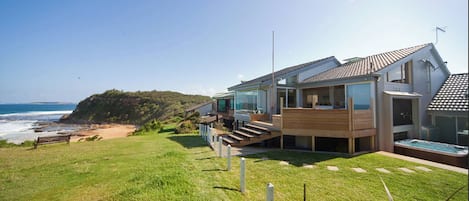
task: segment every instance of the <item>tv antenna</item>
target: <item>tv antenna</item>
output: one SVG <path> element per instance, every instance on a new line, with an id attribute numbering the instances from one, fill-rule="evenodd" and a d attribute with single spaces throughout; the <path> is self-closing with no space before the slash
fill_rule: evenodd
<path id="1" fill-rule="evenodd" d="M 435 46 L 438 42 L 438 31 L 445 32 L 446 32 L 446 26 L 444 27 L 440 27 L 436 26 L 435 30 L 436 34 L 436 39 Z"/>

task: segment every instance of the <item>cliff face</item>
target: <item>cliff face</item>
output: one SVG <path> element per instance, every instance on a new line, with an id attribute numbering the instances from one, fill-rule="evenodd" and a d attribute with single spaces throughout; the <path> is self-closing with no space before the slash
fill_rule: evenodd
<path id="1" fill-rule="evenodd" d="M 60 122 L 69 123 L 120 123 L 141 125 L 153 119 L 164 120 L 173 116 L 183 113 L 185 108 L 198 104 L 209 101 L 210 97 L 197 95 L 185 95 L 180 93 L 167 91 L 133 92 L 124 92 L 116 90 L 109 90 L 101 94 L 92 95 L 79 103 L 73 113 L 68 116 L 63 118 Z"/>

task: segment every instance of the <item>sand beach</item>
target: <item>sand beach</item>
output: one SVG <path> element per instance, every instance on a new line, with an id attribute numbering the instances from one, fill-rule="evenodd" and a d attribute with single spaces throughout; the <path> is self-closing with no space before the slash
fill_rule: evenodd
<path id="1" fill-rule="evenodd" d="M 103 140 L 117 138 L 126 137 L 130 135 L 134 132 L 136 128 L 134 125 L 116 124 L 92 124 L 86 129 L 82 129 L 77 131 L 73 133 L 71 141 L 76 142 L 87 137 L 96 136 L 94 135 L 99 135 Z"/>

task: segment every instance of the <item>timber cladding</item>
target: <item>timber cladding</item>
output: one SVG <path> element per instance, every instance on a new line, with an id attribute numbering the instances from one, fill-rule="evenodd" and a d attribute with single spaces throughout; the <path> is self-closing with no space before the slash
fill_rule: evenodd
<path id="1" fill-rule="evenodd" d="M 307 109 L 304 108 L 300 109 L 282 109 L 282 117 L 283 129 L 302 129 L 325 130 L 349 130 L 349 110 L 323 110 Z"/>
<path id="2" fill-rule="evenodd" d="M 373 117 L 372 110 L 354 110 L 353 115 L 354 130 L 358 130 L 365 129 L 373 128 Z"/>

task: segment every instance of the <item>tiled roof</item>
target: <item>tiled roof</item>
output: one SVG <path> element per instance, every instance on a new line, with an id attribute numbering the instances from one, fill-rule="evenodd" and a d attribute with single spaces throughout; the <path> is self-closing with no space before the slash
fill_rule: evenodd
<path id="1" fill-rule="evenodd" d="M 306 83 L 322 81 L 340 79 L 347 78 L 365 75 L 376 72 L 414 53 L 431 44 L 425 44 L 421 45 L 392 51 L 366 57 L 357 61 L 343 64 L 341 66 L 337 67 L 316 75 L 303 81 L 303 83 Z"/>
<path id="2" fill-rule="evenodd" d="M 448 78 L 439 90 L 428 107 L 427 109 L 430 111 L 439 111 L 462 112 L 469 112 L 468 77 L 468 72 L 463 74 L 455 74 L 451 75 Z"/>
<path id="3" fill-rule="evenodd" d="M 274 76 L 275 78 L 280 77 L 290 72 L 304 68 L 317 63 L 331 59 L 335 60 L 338 62 L 334 56 L 330 56 L 325 58 L 305 63 L 285 68 L 274 72 Z M 243 81 L 240 84 L 229 87 L 229 89 L 234 88 L 236 88 L 262 82 L 269 81 L 272 79 L 272 72 L 268 74 L 264 75 L 248 81 Z"/>

